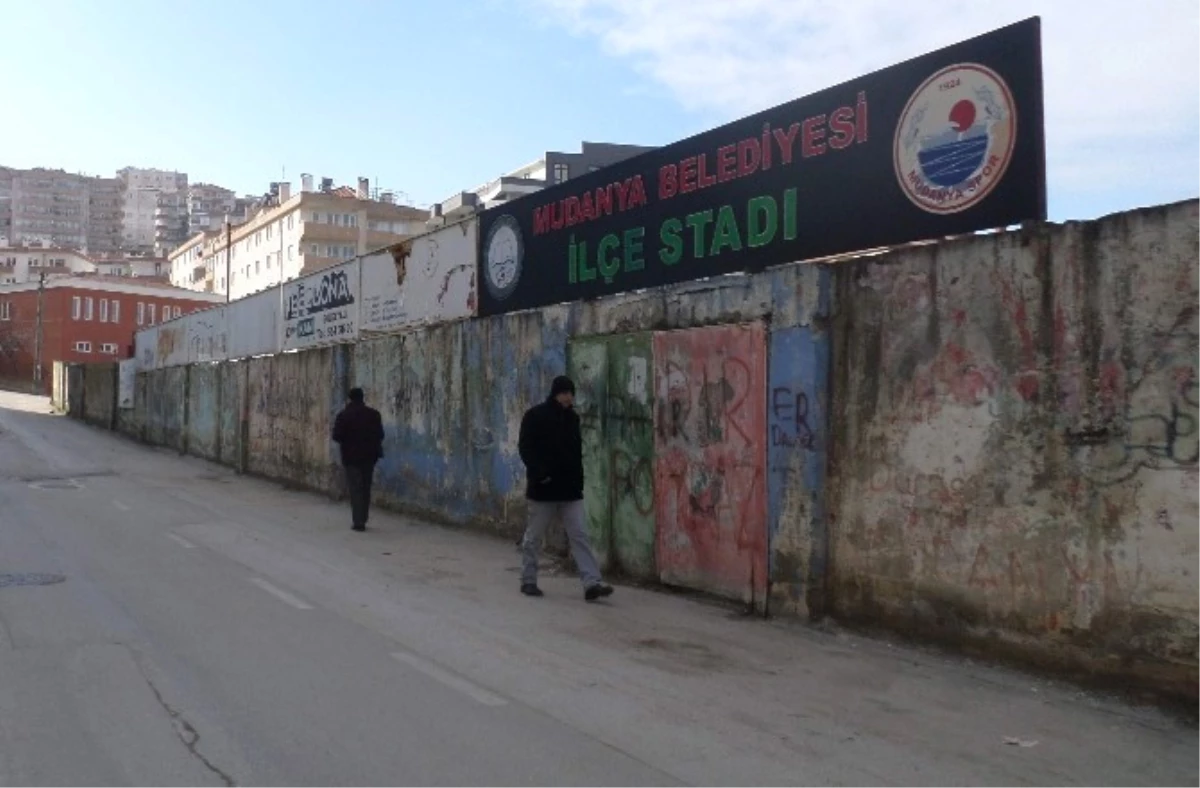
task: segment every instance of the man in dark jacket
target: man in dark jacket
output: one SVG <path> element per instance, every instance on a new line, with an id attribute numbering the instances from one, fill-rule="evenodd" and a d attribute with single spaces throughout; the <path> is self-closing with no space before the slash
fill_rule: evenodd
<path id="1" fill-rule="evenodd" d="M 521 593 L 536 597 L 544 595 L 537 585 L 538 561 L 546 528 L 555 516 L 561 518 L 585 591 L 585 599 L 590 602 L 611 595 L 613 588 L 602 581 L 586 532 L 583 498 L 583 470 L 580 419 L 573 409 L 575 387 L 568 377 L 558 377 L 553 381 L 550 395 L 546 401 L 529 409 L 522 420 L 519 439 L 519 452 L 527 470 L 528 523 L 522 544 L 523 561 Z"/>
<path id="2" fill-rule="evenodd" d="M 368 518 L 374 469 L 377 462 L 383 455 L 382 447 L 384 438 L 381 414 L 364 404 L 364 391 L 360 388 L 353 388 L 349 393 L 347 406 L 336 416 L 332 437 L 340 446 L 341 457 L 352 509 L 352 528 L 356 531 L 365 531 Z"/>

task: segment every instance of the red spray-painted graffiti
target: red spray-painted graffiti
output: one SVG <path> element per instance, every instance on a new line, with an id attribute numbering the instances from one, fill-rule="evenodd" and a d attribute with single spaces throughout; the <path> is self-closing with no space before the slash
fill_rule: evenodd
<path id="1" fill-rule="evenodd" d="M 766 492 L 765 488 L 766 428 L 765 335 L 761 324 L 697 329 L 656 335 L 654 353 L 658 410 L 655 461 L 658 564 L 662 581 L 748 601 L 765 598 L 767 563 Z"/>

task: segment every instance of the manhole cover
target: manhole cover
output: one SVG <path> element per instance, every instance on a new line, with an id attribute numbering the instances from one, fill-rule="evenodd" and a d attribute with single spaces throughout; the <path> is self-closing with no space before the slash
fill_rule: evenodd
<path id="1" fill-rule="evenodd" d="M 80 482 L 70 479 L 63 480 L 45 480 L 31 483 L 30 487 L 43 490 L 75 490 L 81 488 Z"/>
<path id="2" fill-rule="evenodd" d="M 65 576 L 57 574 L 39 573 L 16 573 L 12 574 L 0 574 L 0 588 L 11 586 L 35 586 L 57 584 L 65 581 Z"/>

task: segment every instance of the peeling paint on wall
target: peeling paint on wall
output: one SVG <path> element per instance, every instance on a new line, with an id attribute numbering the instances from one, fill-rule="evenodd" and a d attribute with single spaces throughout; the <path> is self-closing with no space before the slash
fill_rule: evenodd
<path id="1" fill-rule="evenodd" d="M 655 334 L 654 341 L 655 386 L 657 406 L 655 456 L 657 563 L 662 582 L 707 591 L 764 607 L 767 582 L 765 387 L 765 334 L 761 323 Z"/>

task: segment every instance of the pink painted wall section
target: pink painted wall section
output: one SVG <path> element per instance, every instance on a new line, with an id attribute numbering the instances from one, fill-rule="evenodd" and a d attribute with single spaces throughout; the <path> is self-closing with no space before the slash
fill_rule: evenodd
<path id="1" fill-rule="evenodd" d="M 762 606 L 767 586 L 766 419 L 766 350 L 763 324 L 710 327 L 655 334 L 653 348 L 657 405 L 655 451 L 657 562 L 661 580 L 668 584 L 700 590 Z"/>

